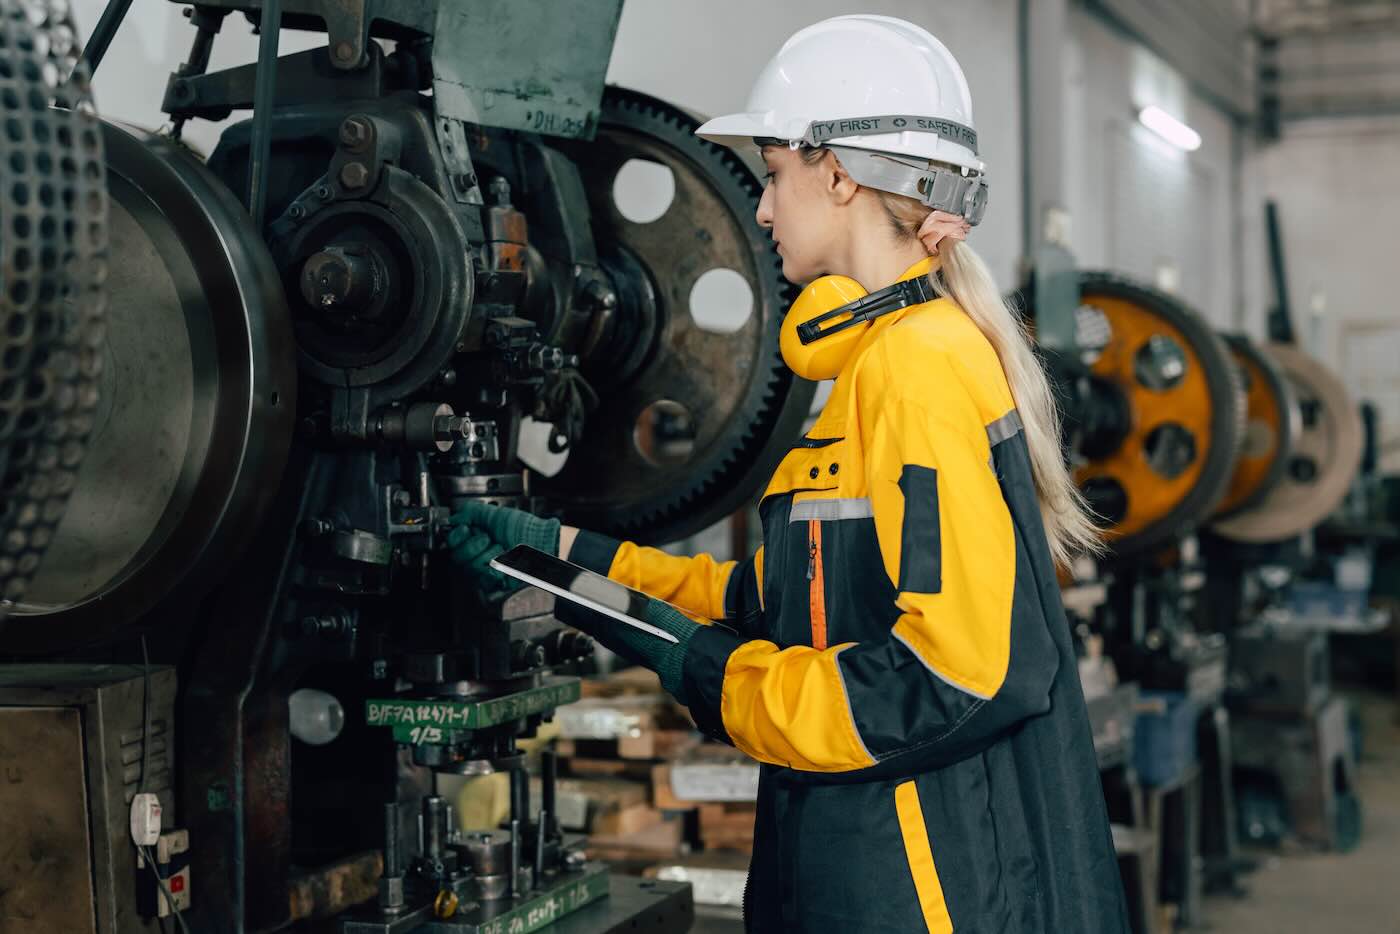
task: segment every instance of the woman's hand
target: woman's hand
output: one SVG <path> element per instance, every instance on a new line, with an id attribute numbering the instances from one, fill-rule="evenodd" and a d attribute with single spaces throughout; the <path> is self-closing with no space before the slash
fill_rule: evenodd
<path id="1" fill-rule="evenodd" d="M 939 255 L 939 245 L 945 240 L 965 241 L 970 230 L 970 224 L 961 216 L 941 211 L 932 211 L 919 228 L 917 235 L 929 255 Z"/>
<path id="2" fill-rule="evenodd" d="M 552 555 L 559 554 L 561 525 L 558 520 L 541 518 L 524 511 L 481 503 L 470 503 L 453 514 L 450 520 L 453 527 L 446 538 L 453 560 L 466 568 L 482 582 L 483 589 L 497 593 L 513 593 L 525 585 L 521 582 L 489 568 L 490 561 L 505 551 L 522 544 L 531 546 Z"/>
<path id="3" fill-rule="evenodd" d="M 586 633 L 605 647 L 632 663 L 650 668 L 659 675 L 662 687 L 683 704 L 689 703 L 683 695 L 683 673 L 685 656 L 692 636 L 701 628 L 700 624 L 665 602 L 651 598 L 642 613 L 647 622 L 674 637 L 678 641 L 672 642 L 633 627 L 607 616 L 565 601 L 556 603 L 556 616 L 563 622 Z"/>

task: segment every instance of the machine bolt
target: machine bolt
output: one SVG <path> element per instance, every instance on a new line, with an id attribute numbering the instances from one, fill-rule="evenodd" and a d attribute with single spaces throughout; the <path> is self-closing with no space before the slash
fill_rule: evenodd
<path id="1" fill-rule="evenodd" d="M 604 282 L 595 278 L 585 287 L 585 295 L 598 309 L 613 309 L 618 303 L 618 297 L 615 291 Z"/>
<path id="2" fill-rule="evenodd" d="M 288 211 L 290 217 L 294 219 L 300 219 L 304 217 L 306 213 L 306 210 L 304 206 L 300 204 L 292 204 Z"/>
<path id="3" fill-rule="evenodd" d="M 433 422 L 433 430 L 434 440 L 438 442 L 454 443 L 467 437 L 470 431 L 470 422 L 467 417 L 445 414 L 435 416 Z M 452 384 L 448 382 L 443 383 L 447 386 Z"/>
<path id="4" fill-rule="evenodd" d="M 355 51 L 353 45 L 348 41 L 340 41 L 334 46 L 332 54 L 335 59 L 340 62 L 347 63 L 354 61 Z"/>
<path id="5" fill-rule="evenodd" d="M 339 140 L 341 144 L 351 151 L 358 153 L 364 151 L 372 140 L 374 134 L 373 127 L 369 120 L 365 117 L 356 115 L 349 117 L 342 122 L 339 129 Z"/>
<path id="6" fill-rule="evenodd" d="M 326 185 L 320 185 L 315 188 L 315 193 L 318 198 L 322 200 L 328 200 L 331 198 L 332 192 L 331 188 Z"/>
<path id="7" fill-rule="evenodd" d="M 342 167 L 339 176 L 341 183 L 348 189 L 354 190 L 362 188 L 368 183 L 370 176 L 369 168 L 361 162 L 349 162 Z"/>
<path id="8" fill-rule="evenodd" d="M 303 267 L 300 282 L 302 295 L 306 302 L 313 307 L 332 311 L 373 316 L 378 309 L 374 302 L 381 294 L 386 277 L 376 257 L 355 247 L 330 246 L 308 258 Z"/>
<path id="9" fill-rule="evenodd" d="M 398 490 L 393 495 L 393 504 L 399 506 L 409 506 L 411 503 L 411 496 L 407 490 Z"/>
<path id="10" fill-rule="evenodd" d="M 474 173 L 462 173 L 454 176 L 454 183 L 459 191 L 466 192 L 476 186 L 477 178 Z"/>

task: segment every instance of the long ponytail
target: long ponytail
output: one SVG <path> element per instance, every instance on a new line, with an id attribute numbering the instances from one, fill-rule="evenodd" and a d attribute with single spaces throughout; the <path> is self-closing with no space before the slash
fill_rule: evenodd
<path id="1" fill-rule="evenodd" d="M 1102 551 L 1101 532 L 1070 475 L 1061 447 L 1060 417 L 1046 375 L 1017 314 L 1005 303 L 984 261 L 966 244 L 945 239 L 938 248 L 942 267 L 929 275 L 937 294 L 951 299 L 973 320 L 998 355 L 1024 428 L 1035 486 L 1051 554 L 1057 563 L 1067 567 L 1075 555 Z M 900 239 L 913 239 L 929 208 L 911 198 L 871 190 L 878 196 Z"/>

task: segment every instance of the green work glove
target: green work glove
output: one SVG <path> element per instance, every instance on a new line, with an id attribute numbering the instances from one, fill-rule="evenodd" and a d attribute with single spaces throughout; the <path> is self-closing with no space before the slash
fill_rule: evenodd
<path id="1" fill-rule="evenodd" d="M 555 519 L 543 519 L 524 511 L 481 503 L 471 503 L 454 513 L 449 520 L 453 526 L 446 540 L 453 560 L 466 568 L 482 582 L 484 590 L 491 594 L 511 594 L 523 588 L 525 583 L 489 568 L 490 561 L 507 550 L 521 544 L 528 545 L 555 556 L 559 550 L 560 522 Z"/>
<path id="2" fill-rule="evenodd" d="M 505 596 L 515 592 L 525 586 L 523 582 L 490 568 L 490 562 L 506 550 L 491 539 L 486 533 L 469 526 L 457 526 L 449 532 L 448 541 L 453 561 L 467 570 L 472 577 L 476 579 L 485 596 Z"/>
<path id="3" fill-rule="evenodd" d="M 645 666 L 658 673 L 663 688 L 683 704 L 688 703 L 683 695 L 683 670 L 686 653 L 690 639 L 702 626 L 668 604 L 657 600 L 649 601 L 643 615 L 646 621 L 676 637 L 678 641 L 674 643 L 637 629 L 613 618 L 560 599 L 556 604 L 556 616 L 563 622 L 586 633 L 610 650 L 636 664 Z"/>
<path id="4" fill-rule="evenodd" d="M 484 532 L 505 550 L 524 544 L 553 555 L 558 555 L 561 523 L 556 519 L 541 518 L 524 511 L 475 501 L 466 505 L 452 515 L 449 521 L 455 526 L 473 528 Z"/>

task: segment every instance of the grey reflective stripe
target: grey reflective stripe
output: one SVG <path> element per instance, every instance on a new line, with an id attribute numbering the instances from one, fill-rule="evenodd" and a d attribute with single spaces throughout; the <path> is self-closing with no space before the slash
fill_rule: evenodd
<path id="1" fill-rule="evenodd" d="M 792 505 L 790 515 L 790 522 L 814 520 L 834 520 L 868 518 L 873 518 L 873 505 L 867 497 L 857 499 L 818 499 L 799 502 Z"/>
<path id="2" fill-rule="evenodd" d="M 857 742 L 862 750 L 870 759 L 872 763 L 876 763 L 880 760 L 871 753 L 861 737 L 859 728 L 856 722 L 848 691 L 844 679 L 844 675 L 841 669 L 839 659 L 840 654 L 854 645 L 850 644 L 837 649 L 832 656 L 834 666 L 837 673 L 839 682 L 851 721 L 852 730 Z"/>
<path id="3" fill-rule="evenodd" d="M 963 217 L 973 226 L 979 225 L 985 214 L 989 190 L 985 175 L 975 172 L 952 169 L 921 159 L 911 163 L 890 154 L 833 144 L 828 147 L 836 154 L 852 179 L 862 186 L 905 196 L 920 201 L 930 207 Z"/>
<path id="4" fill-rule="evenodd" d="M 801 141 L 815 147 L 829 140 L 847 137 L 907 132 L 928 133 L 967 147 L 975 154 L 978 150 L 978 136 L 973 128 L 951 120 L 917 115 L 883 115 L 818 121 L 810 123 Z"/>
<path id="5" fill-rule="evenodd" d="M 911 654 L 932 674 L 939 680 L 960 692 L 983 701 L 991 701 L 991 696 L 982 694 L 954 683 L 941 673 L 936 670 L 901 634 L 892 630 L 893 637 L 906 647 Z"/>
<path id="6" fill-rule="evenodd" d="M 1023 425 L 1017 410 L 1013 409 L 1005 415 L 988 425 L 986 429 L 990 444 L 994 446 L 1012 437 L 1023 429 Z"/>

